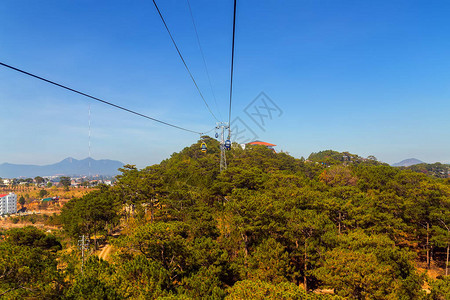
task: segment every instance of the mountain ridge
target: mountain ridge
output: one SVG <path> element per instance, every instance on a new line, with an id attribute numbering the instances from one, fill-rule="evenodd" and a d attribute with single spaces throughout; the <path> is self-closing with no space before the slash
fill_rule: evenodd
<path id="1" fill-rule="evenodd" d="M 124 164 L 119 161 L 107 159 L 102 159 L 96 160 L 90 157 L 79 160 L 71 157 L 67 157 L 59 162 L 52 164 L 44 165 L 22 164 L 16 164 L 6 163 L 0 164 L 0 177 L 7 178 L 27 177 L 46 176 L 64 175 L 68 176 L 95 175 L 114 176 L 120 173 L 117 169 L 122 167 Z"/>
<path id="2" fill-rule="evenodd" d="M 397 167 L 408 167 L 413 165 L 420 164 L 424 163 L 424 162 L 418 159 L 414 158 L 408 158 L 410 159 L 405 159 L 399 162 L 393 164 L 390 166 Z"/>

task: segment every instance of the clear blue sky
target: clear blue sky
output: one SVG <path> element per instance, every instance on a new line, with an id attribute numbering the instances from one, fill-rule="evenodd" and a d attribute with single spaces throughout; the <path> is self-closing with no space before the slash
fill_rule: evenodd
<path id="1" fill-rule="evenodd" d="M 352 152 L 363 156 L 374 155 L 380 160 L 390 163 L 413 157 L 429 162 L 450 162 L 450 17 L 450 4 L 446 1 L 301 1 L 263 1 L 239 0 L 237 10 L 233 118 L 238 116 L 257 134 L 258 139 L 279 145 L 276 149 L 287 151 L 296 157 L 307 156 L 312 152 L 329 149 Z M 205 107 L 175 50 L 151 1 L 60 1 L 4 0 L 0 2 L 0 61 L 9 64 L 156 118 L 204 133 L 215 126 L 215 121 Z M 184 132 L 126 113 L 1 67 L 0 72 L 0 123 L 1 133 L 0 162 L 41 164 L 54 163 L 69 156 L 81 159 L 88 156 L 88 108 L 91 103 L 92 157 L 114 159 L 142 167 L 156 163 L 196 141 L 199 135 Z M 186 0 L 159 0 L 158 4 L 175 38 L 211 108 L 226 120 L 228 113 L 229 72 L 231 55 L 232 1 L 190 0 L 217 99 L 216 106 L 209 87 Z M 267 121 L 263 130 L 254 124 L 243 110 L 263 90 L 284 113 Z"/>

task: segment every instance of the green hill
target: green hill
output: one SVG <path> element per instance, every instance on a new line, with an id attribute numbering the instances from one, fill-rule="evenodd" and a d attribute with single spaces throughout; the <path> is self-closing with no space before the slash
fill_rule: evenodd
<path id="1" fill-rule="evenodd" d="M 433 176 L 439 178 L 448 178 L 450 173 L 450 165 L 448 164 L 442 164 L 438 162 L 438 163 L 429 164 L 423 163 L 407 167 L 407 169 L 409 169 L 413 171 L 422 173 Z"/>
<path id="2" fill-rule="evenodd" d="M 363 159 L 356 155 L 345 153 L 351 160 L 340 161 L 343 153 L 328 151 L 312 154 L 306 161 L 259 146 L 248 147 L 244 150 L 234 146 L 227 154 L 228 169 L 219 172 L 219 143 L 213 139 L 204 137 L 196 143 L 156 165 L 139 170 L 130 165 L 125 165 L 115 187 L 104 187 L 81 198 L 71 200 L 63 209 L 60 219 L 64 227 L 64 237 L 70 238 L 73 246 L 77 246 L 80 234 L 92 238 L 91 246 L 95 247 L 99 240 L 109 240 L 115 252 L 107 262 L 91 256 L 80 271 L 80 256 L 56 254 L 60 267 L 48 267 L 47 276 L 37 288 L 33 278 L 20 284 L 27 287 L 18 297 L 36 297 L 38 291 L 55 291 L 55 278 L 63 278 L 59 291 L 64 297 L 74 299 L 81 295 L 87 299 L 334 299 L 339 297 L 361 299 L 424 299 L 423 284 L 427 280 L 435 300 L 445 296 L 450 284 L 443 276 L 446 265 L 446 252 L 449 246 L 450 206 L 450 181 L 379 163 L 374 159 Z M 417 264 L 432 267 L 442 276 L 435 280 L 420 275 L 416 270 Z M 317 295 L 315 289 L 333 289 L 335 295 Z M 15 287 L 13 281 L 4 281 L 0 293 Z M 202 140 L 208 144 L 207 154 L 199 151 Z M 118 228 L 122 231 L 119 237 L 111 237 Z M 37 267 L 29 262 L 30 271 Z"/>

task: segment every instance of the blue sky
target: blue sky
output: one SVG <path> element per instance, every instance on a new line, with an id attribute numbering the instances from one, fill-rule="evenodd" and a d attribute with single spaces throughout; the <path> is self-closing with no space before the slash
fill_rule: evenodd
<path id="1" fill-rule="evenodd" d="M 380 160 L 390 163 L 413 157 L 429 162 L 450 162 L 449 116 L 450 108 L 450 38 L 450 4 L 445 1 L 247 1 L 238 1 L 236 32 L 235 69 L 232 119 L 239 117 L 255 132 L 258 138 L 278 145 L 277 149 L 287 151 L 296 157 L 307 156 L 312 152 L 329 149 L 352 152 L 363 156 L 374 155 Z M 0 4 L 0 61 L 162 120 L 203 133 L 214 127 L 215 123 L 193 85 L 167 34 L 151 1 L 60 1 L 2 0 Z M 0 68 L 0 122 L 3 145 L 0 149 L 0 162 L 41 164 L 54 163 L 69 156 L 81 159 L 88 156 L 88 110 L 91 106 L 91 157 L 114 159 L 142 167 L 156 163 L 196 141 L 197 135 L 177 130 L 112 108 L 7 69 Z M 160 0 L 158 4 L 190 68 L 211 108 L 226 121 L 228 112 L 230 54 L 233 1 L 190 0 L 217 101 L 217 106 L 210 90 L 186 1 Z M 261 92 L 265 92 L 283 112 L 266 121 L 262 130 L 243 111 Z"/>

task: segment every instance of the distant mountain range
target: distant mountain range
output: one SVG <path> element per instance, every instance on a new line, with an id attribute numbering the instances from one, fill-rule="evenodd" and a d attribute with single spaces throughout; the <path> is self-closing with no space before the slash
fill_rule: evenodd
<path id="1" fill-rule="evenodd" d="M 411 159 L 407 159 L 403 160 L 400 162 L 392 164 L 392 166 L 397 167 L 408 167 L 410 166 L 419 164 L 424 163 L 424 162 L 415 158 L 409 158 Z"/>
<path id="2" fill-rule="evenodd" d="M 58 163 L 40 166 L 38 165 L 25 165 L 4 163 L 0 165 L 0 177 L 5 178 L 16 178 L 21 177 L 32 178 L 38 176 L 49 176 L 62 175 L 66 176 L 93 175 L 114 176 L 119 174 L 118 168 L 120 168 L 124 165 L 121 161 L 107 160 L 108 159 L 97 160 L 90 158 L 79 160 L 69 157 Z"/>

